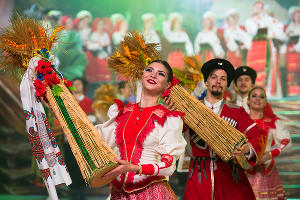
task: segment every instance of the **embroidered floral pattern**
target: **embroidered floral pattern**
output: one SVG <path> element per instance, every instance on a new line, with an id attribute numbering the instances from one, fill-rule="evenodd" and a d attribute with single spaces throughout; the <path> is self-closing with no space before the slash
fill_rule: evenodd
<path id="1" fill-rule="evenodd" d="M 61 152 L 57 152 L 59 153 L 56 153 L 56 156 L 58 160 L 58 163 L 61 165 L 65 165 L 64 159 L 63 158 Z"/>
<path id="2" fill-rule="evenodd" d="M 45 154 L 45 158 L 49 166 L 52 167 L 56 164 L 57 160 L 56 159 L 56 155 L 52 152 L 50 153 Z"/>
<path id="3" fill-rule="evenodd" d="M 46 169 L 41 169 L 40 172 L 42 176 L 46 181 L 50 175 L 51 177 L 50 173 L 50 169 L 48 168 Z"/>
<path id="4" fill-rule="evenodd" d="M 55 138 L 52 130 L 48 122 L 46 115 L 44 113 L 40 113 L 42 114 L 42 116 L 47 132 L 49 137 L 51 141 L 52 147 L 55 148 L 58 146 L 58 145 Z"/>
<path id="5" fill-rule="evenodd" d="M 32 147 L 32 151 L 35 158 L 40 162 L 41 162 L 41 161 L 44 157 L 45 156 L 44 153 L 42 145 L 37 131 L 34 130 L 34 127 L 30 127 L 28 131 L 29 135 L 29 141 Z"/>
<path id="6" fill-rule="evenodd" d="M 25 118 L 27 120 L 29 120 L 31 116 L 32 117 L 35 118 L 34 112 L 32 107 L 31 106 L 31 111 L 24 110 Z"/>

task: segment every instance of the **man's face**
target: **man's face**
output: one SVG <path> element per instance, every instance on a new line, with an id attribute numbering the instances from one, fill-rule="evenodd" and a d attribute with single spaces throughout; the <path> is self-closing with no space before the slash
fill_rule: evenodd
<path id="1" fill-rule="evenodd" d="M 239 94 L 244 95 L 248 93 L 252 88 L 253 86 L 252 81 L 250 76 L 246 75 L 242 75 L 237 79 L 236 84 L 238 91 Z"/>
<path id="2" fill-rule="evenodd" d="M 214 96 L 219 96 L 223 95 L 225 90 L 226 90 L 227 86 L 227 75 L 225 71 L 221 69 L 216 69 L 212 72 L 211 72 L 207 79 L 207 80 L 205 83 L 207 87 L 207 92 L 212 94 Z"/>
<path id="3" fill-rule="evenodd" d="M 77 89 L 72 92 L 74 93 L 83 93 L 83 84 L 81 80 L 75 80 L 72 82 L 72 86 L 76 88 Z"/>
<path id="4" fill-rule="evenodd" d="M 128 83 L 126 83 L 124 88 L 121 89 L 121 93 L 123 97 L 127 98 L 130 97 L 131 93 L 130 88 Z"/>

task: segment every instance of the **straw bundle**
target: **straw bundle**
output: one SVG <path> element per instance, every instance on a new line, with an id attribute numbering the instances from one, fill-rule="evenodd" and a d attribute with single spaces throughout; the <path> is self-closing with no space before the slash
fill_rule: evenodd
<path id="1" fill-rule="evenodd" d="M 119 165 L 114 161 L 117 157 L 115 154 L 100 135 L 94 126 L 88 119 L 86 115 L 79 105 L 74 97 L 63 84 L 57 84 L 63 89 L 59 97 L 53 95 L 51 90 L 48 86 L 47 89 L 46 95 L 50 106 L 53 110 L 60 123 L 79 166 L 84 179 L 92 187 L 100 187 L 112 181 L 110 180 L 101 178 L 104 174 Z"/>
<path id="2" fill-rule="evenodd" d="M 243 145 L 246 138 L 245 135 L 240 132 L 236 129 L 230 125 L 223 119 L 221 118 L 202 103 L 187 92 L 186 92 L 184 88 L 179 85 L 176 85 L 171 88 L 171 92 L 170 97 L 175 103 L 176 108 L 180 111 L 185 113 L 185 121 L 187 125 L 191 128 L 220 156 L 222 160 L 227 161 L 232 159 L 232 152 L 239 146 Z M 239 157 L 238 160 L 240 164 L 243 168 L 247 168 L 245 157 Z"/>

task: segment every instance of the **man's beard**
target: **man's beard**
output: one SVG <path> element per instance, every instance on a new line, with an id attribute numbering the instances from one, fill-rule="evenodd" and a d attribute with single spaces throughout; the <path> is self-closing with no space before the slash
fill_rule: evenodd
<path id="1" fill-rule="evenodd" d="M 211 93 L 212 95 L 217 97 L 221 95 L 222 93 L 219 91 L 211 91 Z"/>

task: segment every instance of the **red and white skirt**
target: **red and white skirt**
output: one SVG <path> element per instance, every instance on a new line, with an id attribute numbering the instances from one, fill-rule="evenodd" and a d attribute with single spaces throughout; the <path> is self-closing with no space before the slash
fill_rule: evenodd
<path id="1" fill-rule="evenodd" d="M 174 192 L 171 188 L 167 181 L 164 181 L 160 182 L 154 183 L 140 190 L 129 193 L 127 193 L 124 191 L 118 191 L 113 188 L 112 187 L 111 196 L 111 200 L 173 200 L 177 199 L 177 197 Z"/>
<path id="2" fill-rule="evenodd" d="M 286 199 L 282 184 L 276 167 L 274 166 L 273 170 L 272 171 L 269 175 L 264 175 L 260 172 L 255 173 L 255 175 L 248 175 L 248 179 L 250 183 L 255 194 L 257 200 L 266 200 L 264 199 L 273 200 L 281 200 Z"/>

